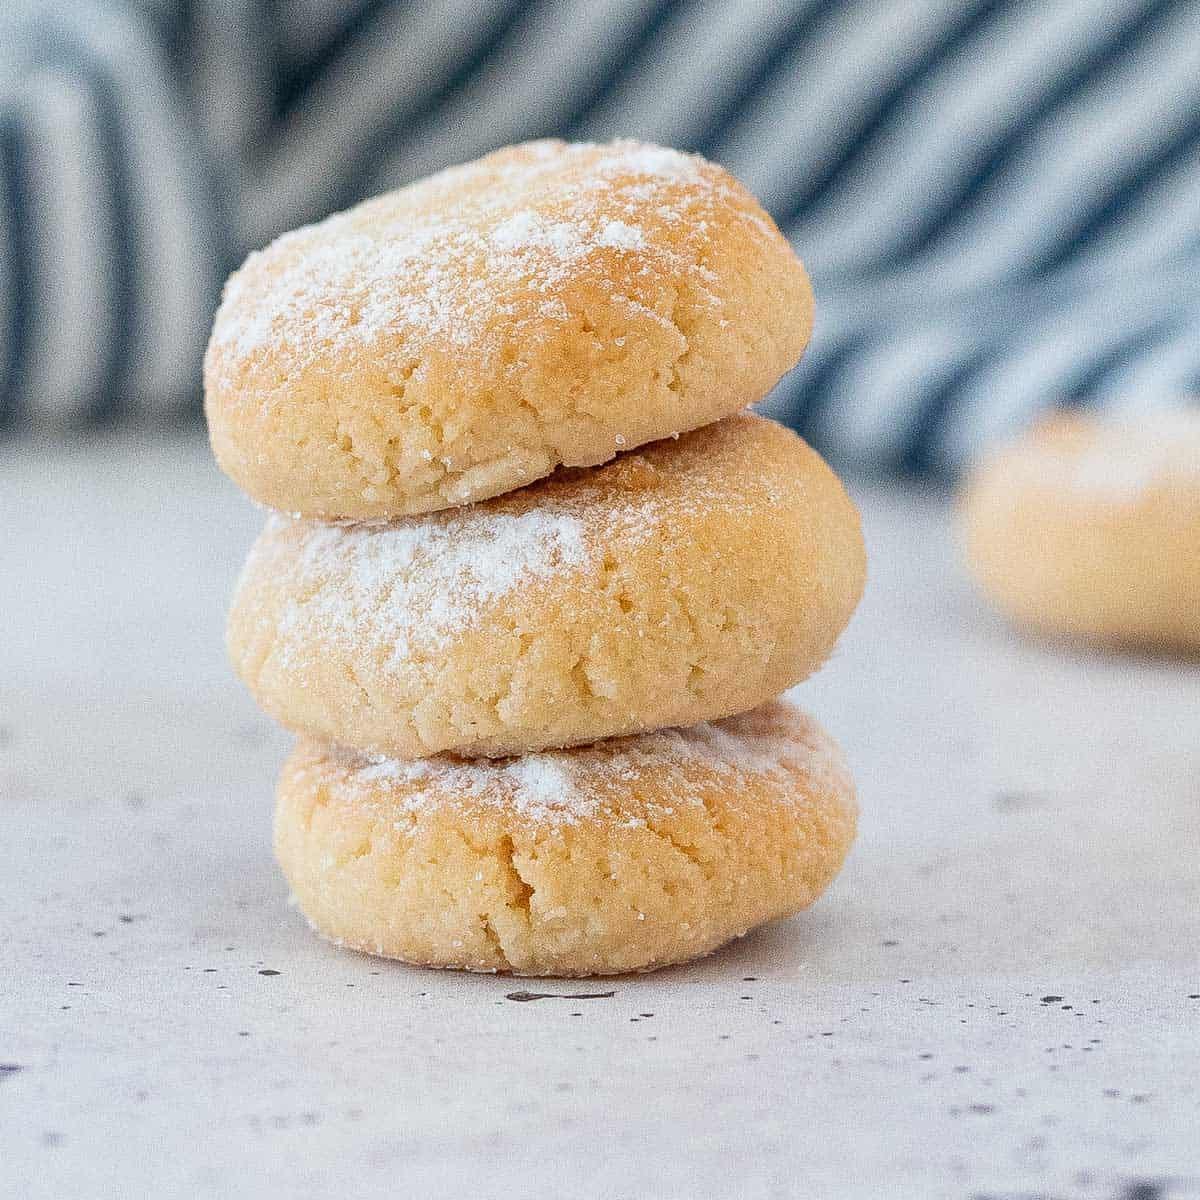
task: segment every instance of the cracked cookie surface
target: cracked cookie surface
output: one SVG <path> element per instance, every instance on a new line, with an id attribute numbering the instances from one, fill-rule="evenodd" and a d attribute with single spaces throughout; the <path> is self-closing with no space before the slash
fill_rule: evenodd
<path id="1" fill-rule="evenodd" d="M 763 703 L 804 679 L 824 662 L 862 594 L 866 564 L 857 511 L 824 461 L 793 433 L 762 417 L 740 416 L 625 454 L 599 469 L 562 471 L 537 484 L 474 506 L 373 527 L 341 527 L 273 516 L 249 555 L 230 610 L 228 641 L 234 666 L 266 712 L 298 732 L 405 759 L 440 753 L 504 756 L 725 717 Z"/>
<path id="2" fill-rule="evenodd" d="M 274 847 L 293 892 L 312 926 L 332 940 L 367 952 L 427 965 L 542 975 L 574 976 L 643 970 L 703 955 L 761 923 L 795 913 L 811 904 L 837 873 L 854 837 L 857 810 L 852 780 L 836 745 L 811 719 L 788 703 L 775 702 L 728 720 L 507 760 L 461 760 L 445 757 L 413 762 L 368 757 L 320 742 L 303 739 L 284 768 L 279 786 Z"/>
<path id="3" fill-rule="evenodd" d="M 281 511 L 325 519 L 371 520 L 432 511 L 501 494 L 567 466 L 599 465 L 624 449 L 705 425 L 758 401 L 801 356 L 811 332 L 814 305 L 807 276 L 788 244 L 752 196 L 722 169 L 697 157 L 635 142 L 600 145 L 543 141 L 507 148 L 285 235 L 248 259 L 227 284 L 205 361 L 206 410 L 213 450 L 223 469 L 252 497 Z"/>

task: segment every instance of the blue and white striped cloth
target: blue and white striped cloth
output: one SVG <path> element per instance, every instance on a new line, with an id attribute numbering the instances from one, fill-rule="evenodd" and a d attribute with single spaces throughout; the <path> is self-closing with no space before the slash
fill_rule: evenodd
<path id="1" fill-rule="evenodd" d="M 810 267 L 818 297 L 818 326 L 809 355 L 768 404 L 844 465 L 952 474 L 986 441 L 1053 405 L 1139 406 L 1180 403 L 1200 391 L 1200 2 L 1191 0 L 486 0 L 76 0 L 4 0 L 0 36 L 0 418 L 73 429 L 118 413 L 131 421 L 196 410 L 200 357 L 222 279 L 246 253 L 282 231 L 363 197 L 515 140 L 551 134 L 600 139 L 624 134 L 700 151 L 726 165 L 761 197 Z"/>

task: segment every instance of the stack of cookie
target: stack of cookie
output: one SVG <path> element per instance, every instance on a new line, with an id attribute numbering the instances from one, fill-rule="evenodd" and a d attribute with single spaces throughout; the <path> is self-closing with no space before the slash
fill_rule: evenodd
<path id="1" fill-rule="evenodd" d="M 275 849 L 300 907 L 320 933 L 356 949 L 425 964 L 528 974 L 581 975 L 644 969 L 700 955 L 758 924 L 808 906 L 835 875 L 854 835 L 854 789 L 837 749 L 812 721 L 775 697 L 820 667 L 859 600 L 866 568 L 857 514 L 834 474 L 799 438 L 768 420 L 745 414 L 801 356 L 812 325 L 812 297 L 802 266 L 755 199 L 723 170 L 698 158 L 642 144 L 580 145 L 540 142 L 503 150 L 285 236 L 247 262 L 228 284 L 206 360 L 206 405 L 214 451 L 225 470 L 253 497 L 276 510 L 250 554 L 233 602 L 228 637 L 233 663 L 264 709 L 302 737 L 279 782 Z"/>

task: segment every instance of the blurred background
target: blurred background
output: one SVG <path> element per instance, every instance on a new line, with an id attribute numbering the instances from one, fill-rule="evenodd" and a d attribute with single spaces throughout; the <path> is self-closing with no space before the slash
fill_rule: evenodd
<path id="1" fill-rule="evenodd" d="M 701 152 L 727 166 L 759 195 L 809 266 L 819 300 L 817 329 L 809 355 L 768 404 L 844 467 L 950 477 L 986 442 L 1052 405 L 1175 406 L 1200 390 L 1200 5 L 1193 0 L 693 0 L 125 0 L 4 0 L 0 24 L 0 422 L 10 437 L 33 429 L 75 439 L 103 424 L 135 431 L 179 421 L 200 429 L 200 359 L 223 279 L 252 248 L 356 200 L 513 141 L 552 134 L 583 140 L 630 135 Z"/>

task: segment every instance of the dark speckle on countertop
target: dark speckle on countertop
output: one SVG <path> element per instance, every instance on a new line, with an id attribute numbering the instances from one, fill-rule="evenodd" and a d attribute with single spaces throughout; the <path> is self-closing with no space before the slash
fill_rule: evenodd
<path id="1" fill-rule="evenodd" d="M 1041 792 L 1013 789 L 996 792 L 993 796 L 992 801 L 994 809 L 1004 812 L 1013 812 L 1044 807 L 1050 803 L 1050 797 L 1046 794 Z"/>
<path id="2" fill-rule="evenodd" d="M 538 1000 L 558 998 L 577 1000 L 587 1000 L 611 998 L 616 995 L 616 990 L 591 993 L 541 993 L 526 991 L 517 991 L 506 994 L 505 999 L 516 1002 L 526 1002 Z"/>

